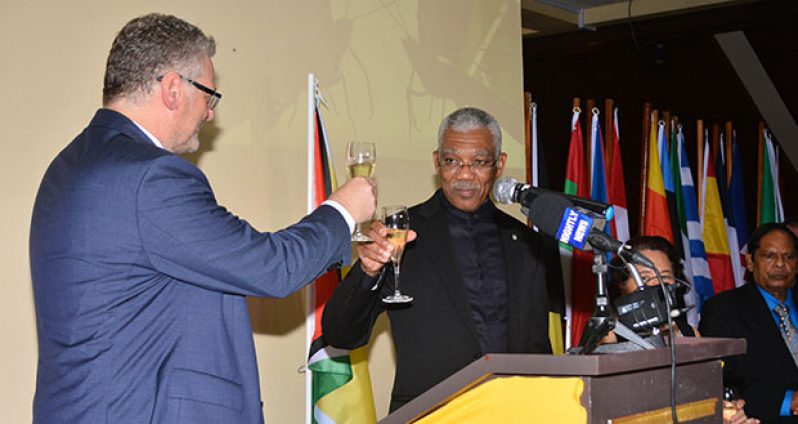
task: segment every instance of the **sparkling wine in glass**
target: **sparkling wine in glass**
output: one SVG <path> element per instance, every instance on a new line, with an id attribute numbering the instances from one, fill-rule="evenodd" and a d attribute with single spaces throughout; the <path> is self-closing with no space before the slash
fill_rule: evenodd
<path id="1" fill-rule="evenodd" d="M 409 229 L 409 214 L 406 206 L 387 206 L 383 208 L 383 222 L 387 230 L 387 237 L 393 247 L 391 258 L 393 263 L 394 275 L 394 293 L 384 298 L 383 302 L 391 304 L 408 303 L 413 301 L 412 297 L 401 293 L 400 288 L 400 265 L 406 242 Z"/>
<path id="2" fill-rule="evenodd" d="M 373 176 L 376 159 L 376 148 L 374 143 L 368 142 L 349 142 L 347 145 L 347 166 L 350 179 L 360 176 L 371 178 Z M 368 237 L 363 234 L 359 224 L 355 226 L 355 230 L 350 240 L 358 242 L 367 242 L 371 241 Z"/>
<path id="3" fill-rule="evenodd" d="M 736 402 L 739 398 L 736 388 L 729 386 L 723 386 L 722 407 L 722 415 L 724 422 L 729 421 L 737 412 Z"/>

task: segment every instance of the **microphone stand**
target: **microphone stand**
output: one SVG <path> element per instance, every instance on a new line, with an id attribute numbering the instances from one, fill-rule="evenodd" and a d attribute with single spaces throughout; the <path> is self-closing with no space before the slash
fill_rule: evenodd
<path id="1" fill-rule="evenodd" d="M 595 250 L 594 254 L 592 270 L 596 277 L 596 289 L 595 308 L 593 314 L 586 324 L 578 346 L 569 349 L 568 354 L 588 354 L 594 351 L 603 337 L 613 330 L 619 335 L 646 350 L 657 348 L 653 344 L 645 340 L 623 324 L 616 321 L 609 305 L 609 298 L 607 294 L 605 278 L 607 274 L 608 268 L 604 251 Z"/>

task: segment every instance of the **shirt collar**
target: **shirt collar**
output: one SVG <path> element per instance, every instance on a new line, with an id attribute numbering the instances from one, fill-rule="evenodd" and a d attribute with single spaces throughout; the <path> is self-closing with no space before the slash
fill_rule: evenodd
<path id="1" fill-rule="evenodd" d="M 763 289 L 758 285 L 756 285 L 757 288 L 762 295 L 767 304 L 769 310 L 773 310 L 776 306 L 782 303 L 774 296 Z M 792 293 L 792 290 L 787 290 L 786 299 L 784 303 L 789 309 L 791 311 L 795 310 L 795 305 Z M 756 284 L 755 282 L 750 284 Z"/>
<path id="2" fill-rule="evenodd" d="M 781 319 L 775 309 L 777 305 L 782 304 L 779 300 L 769 293 L 764 290 L 760 286 L 756 285 L 757 288 L 762 295 L 773 318 L 776 324 L 780 326 Z M 798 311 L 796 311 L 792 290 L 788 290 L 784 304 L 789 308 L 789 314 L 790 320 L 794 326 L 798 326 Z M 747 284 L 756 284 L 754 281 Z"/>
<path id="3" fill-rule="evenodd" d="M 137 122 L 129 118 L 145 135 L 146 135 L 153 144 L 162 149 L 166 150 L 160 141 L 151 133 Z"/>
<path id="4" fill-rule="evenodd" d="M 466 212 L 458 209 L 450 203 L 441 189 L 439 190 L 441 203 L 446 211 L 455 217 L 465 221 L 480 221 L 493 220 L 494 216 L 495 206 L 488 198 L 476 211 L 470 212 Z"/>

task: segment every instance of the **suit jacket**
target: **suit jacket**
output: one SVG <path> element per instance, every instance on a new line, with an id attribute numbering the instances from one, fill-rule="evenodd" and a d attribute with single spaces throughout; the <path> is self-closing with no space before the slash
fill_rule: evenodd
<path id="1" fill-rule="evenodd" d="M 283 297 L 302 287 L 327 268 L 349 260 L 351 253 L 347 222 L 333 207 L 323 206 L 291 227 L 275 233 L 262 233 L 217 204 L 206 177 L 192 163 L 154 145 L 129 119 L 113 111 L 100 109 L 86 129 L 55 158 L 43 178 L 34 207 L 30 239 L 30 253 L 39 345 L 38 371 L 34 407 L 35 423 L 258 423 L 263 421 L 256 361 L 245 295 Z"/>
<path id="2" fill-rule="evenodd" d="M 790 417 L 779 418 L 780 409 L 786 390 L 790 389 L 794 390 L 798 389 L 798 370 L 773 318 L 764 299 L 754 283 L 747 283 L 739 288 L 719 294 L 711 298 L 702 306 L 699 330 L 703 336 L 718 337 L 745 338 L 747 342 L 747 354 L 725 358 L 724 381 L 726 385 L 736 387 L 746 402 L 745 409 L 748 416 L 758 418 L 766 423 L 777 422 L 798 422 L 798 418 Z M 798 291 L 793 288 L 793 296 L 798 296 Z"/>
<path id="3" fill-rule="evenodd" d="M 441 203 L 440 191 L 428 201 L 410 209 L 410 227 L 418 233 L 417 239 L 407 245 L 401 265 L 401 291 L 414 297 L 412 304 L 388 309 L 396 356 L 396 371 L 390 409 L 394 410 L 483 355 L 470 314 L 470 305 L 456 265 L 457 246 L 451 244 L 446 220 L 447 214 Z M 497 210 L 496 217 L 506 258 L 508 285 L 508 352 L 551 353 L 551 347 L 548 335 L 548 313 L 547 276 L 555 280 L 560 277 L 559 263 L 547 269 L 545 262 L 557 259 L 558 252 L 553 241 L 549 242 L 509 215 Z M 368 343 L 373 323 L 385 307 L 380 299 L 393 291 L 393 273 L 389 266 L 384 269 L 384 281 L 377 290 L 371 290 L 374 281 L 363 273 L 358 262 L 337 288 L 325 308 L 322 322 L 324 339 L 335 347 L 351 349 Z"/>

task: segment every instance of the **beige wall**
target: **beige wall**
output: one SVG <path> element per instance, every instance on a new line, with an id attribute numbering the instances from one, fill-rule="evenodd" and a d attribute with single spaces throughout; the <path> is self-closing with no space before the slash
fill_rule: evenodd
<path id="1" fill-rule="evenodd" d="M 505 149 L 510 155 L 508 174 L 523 176 L 522 75 L 519 0 L 350 0 L 140 1 L 123 3 L 95 0 L 57 1 L 0 1 L 0 80 L 3 94 L 0 109 L 3 140 L 0 144 L 0 182 L 2 189 L 0 264 L 3 293 L 0 308 L 3 342 L 0 351 L 0 415 L 3 422 L 29 422 L 35 378 L 36 354 L 35 323 L 27 250 L 29 220 L 37 186 L 50 159 L 84 127 L 100 103 L 104 61 L 114 33 L 131 17 L 154 11 L 175 14 L 193 22 L 217 38 L 218 52 L 215 58 L 219 90 L 225 94 L 213 124 L 202 132 L 203 153 L 192 157 L 208 175 L 220 202 L 264 231 L 294 223 L 305 211 L 306 81 L 308 72 L 315 72 L 330 108 L 323 111 L 339 175 L 343 175 L 344 142 L 351 139 L 377 141 L 380 203 L 419 203 L 435 189 L 431 159 L 437 124 L 444 115 L 461 105 L 479 106 L 494 113 L 505 129 Z M 266 416 L 268 422 L 301 422 L 304 418 L 304 377 L 295 371 L 305 361 L 304 295 L 298 294 L 283 300 L 255 300 L 252 305 Z M 384 322 L 371 351 L 371 367 L 379 418 L 386 414 L 393 369 L 392 349 Z"/>

